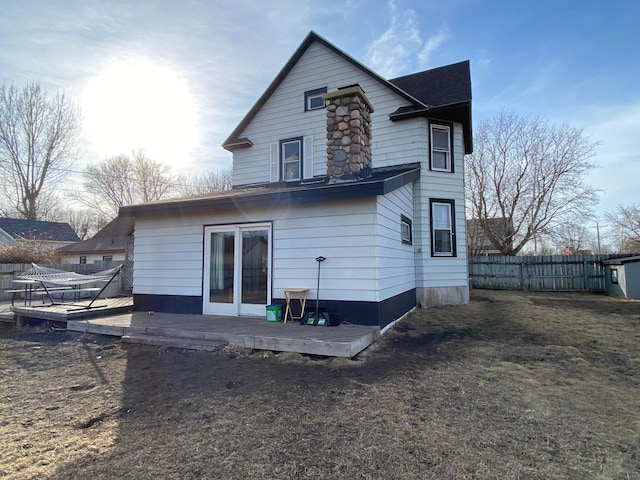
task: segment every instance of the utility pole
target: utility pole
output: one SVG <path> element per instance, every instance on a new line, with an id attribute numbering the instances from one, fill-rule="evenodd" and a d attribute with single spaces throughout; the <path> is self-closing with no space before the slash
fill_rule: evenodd
<path id="1" fill-rule="evenodd" d="M 597 236 L 598 254 L 599 256 L 601 253 L 601 248 L 600 235 L 599 224 L 597 221 L 596 226 Z"/>

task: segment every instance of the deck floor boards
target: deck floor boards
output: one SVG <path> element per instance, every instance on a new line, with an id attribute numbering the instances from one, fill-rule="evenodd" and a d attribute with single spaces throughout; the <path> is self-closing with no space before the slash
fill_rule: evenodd
<path id="1" fill-rule="evenodd" d="M 302 325 L 295 323 L 267 322 L 264 317 L 234 317 L 224 316 L 175 314 L 156 312 L 152 314 L 140 311 L 117 313 L 134 308 L 130 297 L 97 300 L 95 304 L 104 306 L 88 310 L 78 310 L 77 306 L 63 305 L 37 306 L 13 306 L 14 314 L 27 318 L 38 318 L 57 321 L 66 321 L 68 330 L 124 337 L 128 340 L 137 338 L 136 343 L 159 344 L 161 339 L 171 340 L 189 348 L 200 349 L 204 345 L 222 342 L 243 348 L 293 352 L 328 356 L 353 357 L 363 350 L 380 337 L 380 327 L 345 324 L 332 327 Z"/>

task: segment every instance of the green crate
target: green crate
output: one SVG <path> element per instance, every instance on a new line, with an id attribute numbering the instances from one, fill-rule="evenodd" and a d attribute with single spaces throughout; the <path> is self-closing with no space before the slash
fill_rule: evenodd
<path id="1" fill-rule="evenodd" d="M 269 322 L 278 322 L 282 321 L 282 305 L 272 304 L 274 305 L 266 305 L 266 320 Z"/>

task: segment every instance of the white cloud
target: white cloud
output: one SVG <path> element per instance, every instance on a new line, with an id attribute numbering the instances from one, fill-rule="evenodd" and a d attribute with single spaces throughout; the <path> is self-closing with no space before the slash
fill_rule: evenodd
<path id="1" fill-rule="evenodd" d="M 448 35 L 443 32 L 441 32 L 430 38 L 425 42 L 423 47 L 418 56 L 420 63 L 420 65 L 425 66 L 429 64 L 432 56 L 439 48 L 448 38 Z"/>
<path id="2" fill-rule="evenodd" d="M 433 55 L 447 39 L 448 35 L 444 32 L 439 32 L 425 40 L 422 36 L 418 25 L 417 14 L 413 9 L 406 9 L 402 10 L 397 7 L 394 1 L 389 1 L 388 6 L 391 11 L 390 24 L 386 31 L 369 45 L 366 56 L 367 62 L 373 70 L 385 77 L 390 78 L 403 74 L 411 73 L 418 68 L 422 69 L 427 67 Z"/>
<path id="3" fill-rule="evenodd" d="M 640 192 L 638 188 L 638 181 L 640 169 L 640 155 L 636 146 L 638 130 L 640 123 L 640 103 L 622 106 L 605 106 L 587 107 L 580 114 L 581 121 L 586 122 L 584 131 L 594 142 L 598 142 L 597 152 L 593 160 L 597 167 L 589 177 L 589 182 L 597 188 L 602 189 L 600 212 L 613 210 L 617 204 L 640 203 Z"/>

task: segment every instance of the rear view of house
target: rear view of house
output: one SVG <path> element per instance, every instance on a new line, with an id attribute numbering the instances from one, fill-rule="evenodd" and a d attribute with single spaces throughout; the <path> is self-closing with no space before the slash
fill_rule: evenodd
<path id="1" fill-rule="evenodd" d="M 136 309 L 199 314 L 264 315 L 265 305 L 284 302 L 283 288 L 309 288 L 312 301 L 318 297 L 316 256 L 325 257 L 320 282 L 319 303 L 335 318 L 353 323 L 384 326 L 414 308 L 467 302 L 469 297 L 465 233 L 463 155 L 471 152 L 471 91 L 468 61 L 389 80 L 382 78 L 312 31 L 222 146 L 233 154 L 233 190 L 194 199 L 163 201 L 120 208 L 120 215 L 135 217 L 134 298 Z"/>

